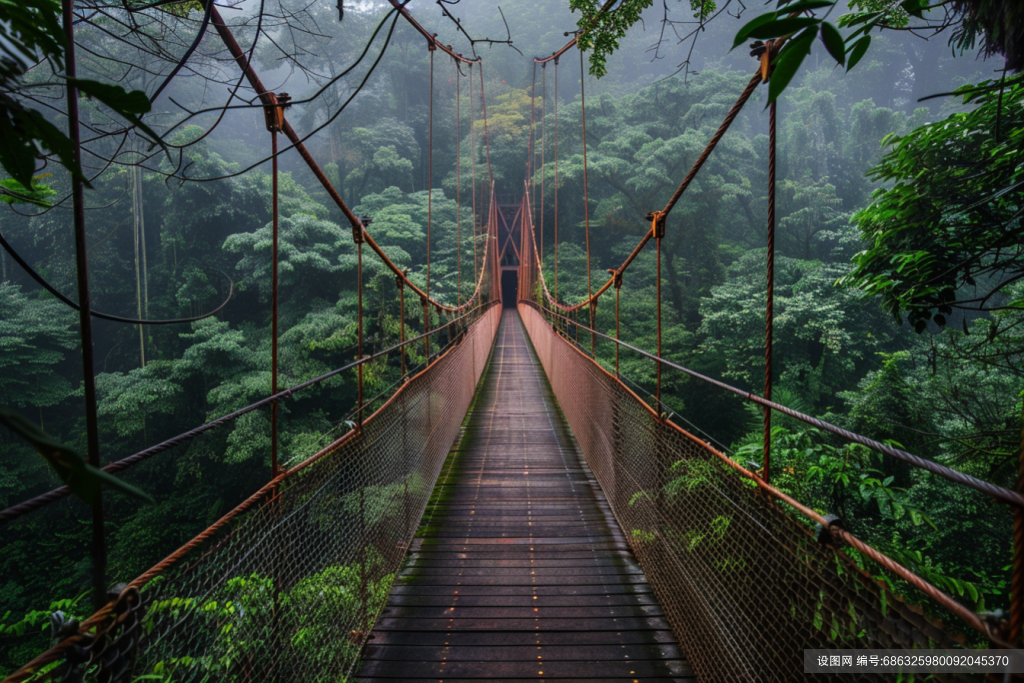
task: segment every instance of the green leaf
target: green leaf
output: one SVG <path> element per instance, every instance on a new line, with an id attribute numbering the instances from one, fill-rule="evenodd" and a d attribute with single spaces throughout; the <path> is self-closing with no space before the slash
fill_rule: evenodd
<path id="1" fill-rule="evenodd" d="M 768 105 L 774 102 L 782 93 L 796 74 L 809 51 L 817 32 L 815 28 L 811 27 L 806 29 L 792 41 L 786 45 L 776 58 L 769 85 Z"/>
<path id="2" fill-rule="evenodd" d="M 840 65 L 845 65 L 846 56 L 844 40 L 836 27 L 828 22 L 821 23 L 821 36 L 827 50 Z"/>
<path id="3" fill-rule="evenodd" d="M 78 88 L 80 93 L 98 100 L 135 126 L 156 144 L 165 147 L 159 135 L 141 120 L 140 116 L 150 111 L 152 104 L 144 92 L 138 90 L 126 91 L 120 86 L 86 79 L 68 79 Z"/>
<path id="4" fill-rule="evenodd" d="M 816 26 L 821 23 L 820 19 L 813 17 L 788 17 L 769 22 L 755 28 L 749 33 L 750 37 L 764 40 L 776 38 L 789 35 L 811 26 Z"/>
<path id="5" fill-rule="evenodd" d="M 778 16 L 778 12 L 769 12 L 755 18 L 740 28 L 735 37 L 734 42 L 733 49 L 744 43 L 749 37 L 752 31 L 769 22 L 775 20 Z"/>
<path id="6" fill-rule="evenodd" d="M 144 92 L 138 90 L 126 91 L 121 86 L 99 82 L 94 80 L 73 78 L 67 80 L 78 88 L 81 93 L 97 99 L 113 109 L 120 114 L 139 115 L 149 112 L 151 108 L 151 104 Z"/>
<path id="7" fill-rule="evenodd" d="M 930 4 L 928 0 L 906 0 L 901 4 L 901 8 L 910 15 L 920 19 L 924 19 L 924 12 L 929 8 Z"/>
<path id="8" fill-rule="evenodd" d="M 95 500 L 104 484 L 127 495 L 150 502 L 154 502 L 151 497 L 139 489 L 126 483 L 110 474 L 89 464 L 75 451 L 55 440 L 30 421 L 17 412 L 4 408 L 0 408 L 0 423 L 30 443 L 44 458 L 62 480 L 76 496 L 89 503 Z"/>
<path id="9" fill-rule="evenodd" d="M 33 178 L 32 187 L 26 187 L 13 178 L 0 180 L 0 201 L 9 204 L 27 203 L 45 207 L 51 206 L 47 198 L 57 193 L 46 184 L 35 182 L 37 178 Z"/>
<path id="10" fill-rule="evenodd" d="M 870 44 L 871 40 L 871 36 L 864 36 L 857 41 L 848 52 L 849 56 L 846 65 L 847 71 L 851 70 L 862 58 L 866 52 Z"/>
<path id="11" fill-rule="evenodd" d="M 74 158 L 74 149 L 69 137 L 37 111 L 24 108 L 17 105 L 0 109 L 0 165 L 23 186 L 30 187 L 35 169 L 35 161 L 39 151 L 37 144 L 57 155 L 62 165 L 78 177 L 82 177 Z"/>

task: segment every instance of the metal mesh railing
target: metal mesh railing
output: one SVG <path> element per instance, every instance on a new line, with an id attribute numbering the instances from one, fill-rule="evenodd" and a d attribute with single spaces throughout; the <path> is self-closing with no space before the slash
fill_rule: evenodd
<path id="1" fill-rule="evenodd" d="M 184 547 L 131 583 L 113 590 L 111 603 L 80 626 L 63 642 L 9 680 L 111 681 L 158 680 L 181 682 L 288 681 L 344 681 L 358 661 L 358 655 L 385 600 L 450 446 L 457 436 L 489 354 L 500 319 L 500 307 L 494 302 L 445 354 L 405 384 L 362 425 L 310 459 L 278 477 Z"/>
<path id="2" fill-rule="evenodd" d="M 566 417 L 695 672 L 702 681 L 787 681 L 803 678 L 803 649 L 953 647 L 960 643 L 922 612 L 885 588 L 812 526 L 802 523 L 756 483 L 740 475 L 712 447 L 656 414 L 621 382 L 556 333 L 544 316 L 530 304 L 521 303 L 518 310 Z"/>

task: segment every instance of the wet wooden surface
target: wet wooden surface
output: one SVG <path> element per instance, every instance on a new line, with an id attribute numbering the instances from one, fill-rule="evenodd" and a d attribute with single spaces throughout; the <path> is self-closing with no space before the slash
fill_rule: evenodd
<path id="1" fill-rule="evenodd" d="M 594 478 L 580 458 L 514 309 L 506 309 L 490 366 L 462 439 L 446 463 L 407 559 L 366 648 L 357 681 L 513 681 L 540 680 L 695 681 L 643 575 L 636 564 Z"/>

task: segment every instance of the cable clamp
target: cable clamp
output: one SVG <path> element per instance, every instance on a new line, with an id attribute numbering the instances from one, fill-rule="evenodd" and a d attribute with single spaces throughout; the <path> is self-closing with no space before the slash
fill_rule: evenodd
<path id="1" fill-rule="evenodd" d="M 613 279 L 613 285 L 615 288 L 617 290 L 621 288 L 623 280 L 623 273 L 617 270 L 613 269 L 606 270 Z"/>
<path id="2" fill-rule="evenodd" d="M 666 215 L 664 211 L 655 211 L 646 215 L 647 220 L 651 221 L 653 236 L 659 240 L 664 237 L 666 228 Z"/>
<path id="3" fill-rule="evenodd" d="M 373 218 L 367 215 L 358 218 L 358 224 L 352 224 L 353 236 L 353 240 L 355 244 L 361 244 L 365 242 L 365 228 L 373 222 Z"/>
<path id="4" fill-rule="evenodd" d="M 276 94 L 269 91 L 266 95 L 268 102 L 264 104 L 265 123 L 268 131 L 274 133 L 279 132 L 283 130 L 284 122 L 284 109 L 289 106 L 292 97 L 287 93 Z"/>
<path id="5" fill-rule="evenodd" d="M 825 524 L 817 524 L 814 533 L 814 537 L 819 543 L 829 545 L 839 545 L 835 540 L 832 534 L 832 528 L 846 530 L 845 524 L 842 519 L 834 515 L 826 515 L 824 518 Z"/>

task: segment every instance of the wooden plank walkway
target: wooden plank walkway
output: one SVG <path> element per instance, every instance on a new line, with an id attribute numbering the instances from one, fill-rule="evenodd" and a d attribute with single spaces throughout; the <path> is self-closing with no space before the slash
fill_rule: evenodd
<path id="1" fill-rule="evenodd" d="M 357 681 L 513 681 L 540 680 L 695 681 L 641 570 L 636 564 L 594 478 L 580 458 L 515 310 L 506 308 L 489 369 L 461 442 L 449 457 L 406 562 L 366 648 Z"/>

